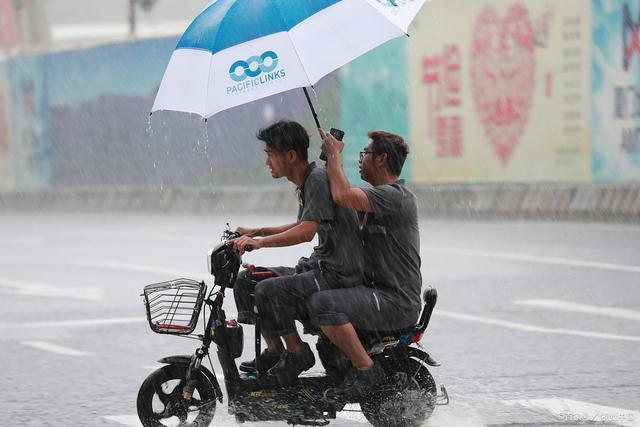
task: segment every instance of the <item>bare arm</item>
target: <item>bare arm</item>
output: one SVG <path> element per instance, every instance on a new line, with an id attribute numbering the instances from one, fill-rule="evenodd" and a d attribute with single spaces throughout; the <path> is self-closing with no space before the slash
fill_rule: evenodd
<path id="1" fill-rule="evenodd" d="M 261 240 L 261 247 L 275 247 L 292 246 L 301 243 L 309 242 L 314 238 L 319 226 L 319 223 L 315 221 L 300 221 L 292 227 L 282 232 L 270 235 L 262 239 Z"/>
<path id="2" fill-rule="evenodd" d="M 344 142 L 338 141 L 329 133 L 325 133 L 321 130 L 324 135 L 323 151 L 327 154 L 327 172 L 331 191 L 334 202 L 340 206 L 353 209 L 362 212 L 373 212 L 373 209 L 365 192 L 361 189 L 356 187 L 352 187 L 344 173 L 343 166 L 340 155 L 344 147 Z"/>
<path id="3" fill-rule="evenodd" d="M 320 224 L 315 221 L 301 221 L 286 230 L 260 239 L 255 239 L 249 236 L 245 235 L 230 241 L 240 253 L 244 253 L 248 247 L 255 249 L 259 249 L 265 247 L 280 247 L 291 246 L 310 241 L 314 238 Z"/>
<path id="4" fill-rule="evenodd" d="M 269 227 L 260 227 L 256 228 L 240 227 L 236 228 L 236 231 L 243 235 L 246 235 L 250 237 L 264 237 L 285 232 L 296 226 L 300 224 L 300 220 L 298 222 L 285 225 Z"/>

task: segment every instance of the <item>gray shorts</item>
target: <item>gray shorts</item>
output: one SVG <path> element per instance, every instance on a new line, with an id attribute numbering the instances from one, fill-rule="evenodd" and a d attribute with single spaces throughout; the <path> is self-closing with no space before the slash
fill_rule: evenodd
<path id="1" fill-rule="evenodd" d="M 411 326 L 417 322 L 420 312 L 420 304 L 409 307 L 404 304 L 398 304 L 397 299 L 385 291 L 364 286 L 327 290 L 315 293 L 309 298 L 308 305 L 312 324 L 319 326 L 330 326 L 351 323 L 355 329 L 387 331 L 403 329 Z"/>
<path id="2" fill-rule="evenodd" d="M 256 286 L 255 293 L 255 301 L 262 320 L 263 334 L 267 337 L 274 337 L 287 335 L 296 331 L 295 322 L 296 318 L 306 324 L 309 320 L 308 301 L 310 296 L 318 292 L 327 291 L 341 286 L 340 280 L 330 274 L 316 269 L 298 273 L 265 279 Z"/>

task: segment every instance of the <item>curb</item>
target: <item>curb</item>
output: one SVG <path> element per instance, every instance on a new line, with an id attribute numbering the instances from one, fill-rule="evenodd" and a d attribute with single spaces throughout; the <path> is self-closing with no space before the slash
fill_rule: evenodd
<path id="1" fill-rule="evenodd" d="M 640 223 L 640 184 L 504 184 L 476 184 L 472 185 L 444 184 L 409 184 L 418 199 L 420 216 L 424 218 L 566 220 L 572 220 Z M 185 188 L 167 189 L 120 188 L 116 189 L 87 189 L 41 192 L 15 193 L 0 193 L 0 213 L 39 212 L 88 212 L 195 213 L 288 213 L 297 211 L 298 202 L 290 186 L 265 186 L 261 187 L 226 187 L 222 189 Z"/>

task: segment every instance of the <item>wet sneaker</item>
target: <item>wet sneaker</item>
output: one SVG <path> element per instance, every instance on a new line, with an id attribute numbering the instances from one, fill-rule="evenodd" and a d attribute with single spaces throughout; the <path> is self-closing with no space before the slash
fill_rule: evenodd
<path id="1" fill-rule="evenodd" d="M 280 359 L 276 365 L 268 371 L 268 375 L 277 377 L 278 381 L 281 385 L 288 385 L 294 383 L 299 374 L 311 368 L 315 363 L 315 358 L 311 349 L 307 343 L 304 343 L 304 348 L 302 352 L 296 353 L 286 351 L 281 355 Z"/>
<path id="2" fill-rule="evenodd" d="M 334 388 L 327 389 L 324 394 L 325 400 L 343 402 L 356 401 L 363 397 L 373 389 L 377 385 L 381 384 L 386 380 L 386 376 L 382 368 L 379 363 L 374 361 L 373 368 L 362 370 L 352 367 L 349 371 L 340 385 Z"/>
<path id="3" fill-rule="evenodd" d="M 260 357 L 261 372 L 267 372 L 271 368 L 278 362 L 280 358 L 282 353 L 278 352 L 271 352 L 267 350 L 263 350 L 259 357 Z M 256 372 L 256 363 L 255 359 L 250 361 L 246 361 L 241 363 L 239 369 L 242 372 L 248 373 L 252 373 Z"/>

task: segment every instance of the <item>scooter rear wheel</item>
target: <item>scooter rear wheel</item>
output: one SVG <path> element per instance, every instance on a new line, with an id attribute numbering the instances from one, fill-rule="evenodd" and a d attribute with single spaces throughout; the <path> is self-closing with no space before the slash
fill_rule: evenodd
<path id="1" fill-rule="evenodd" d="M 375 427 L 391 427 L 420 426 L 429 418 L 435 407 L 435 400 L 437 393 L 437 388 L 435 382 L 426 365 L 415 358 L 409 358 L 400 363 L 393 363 L 395 372 L 390 375 L 391 385 L 385 385 L 374 391 L 360 403 L 361 409 L 368 421 Z"/>
<path id="2" fill-rule="evenodd" d="M 205 427 L 209 425 L 214 417 L 216 401 L 215 391 L 205 376 L 197 372 L 195 388 L 192 399 L 188 401 L 184 399 L 183 392 L 187 366 L 167 365 L 158 369 L 149 375 L 142 384 L 137 396 L 137 410 L 139 418 L 144 427 L 179 426 Z"/>

